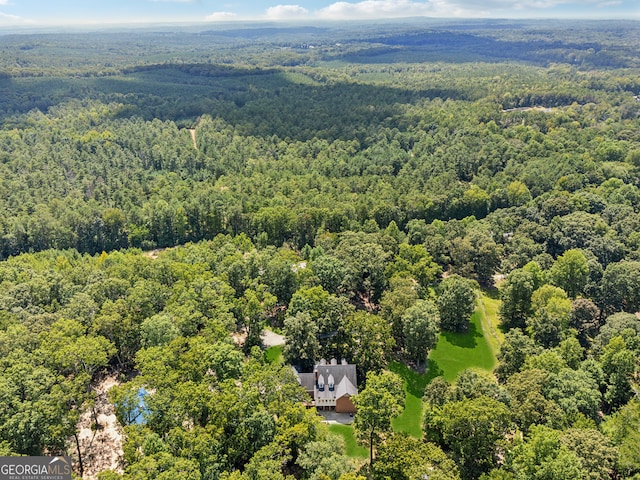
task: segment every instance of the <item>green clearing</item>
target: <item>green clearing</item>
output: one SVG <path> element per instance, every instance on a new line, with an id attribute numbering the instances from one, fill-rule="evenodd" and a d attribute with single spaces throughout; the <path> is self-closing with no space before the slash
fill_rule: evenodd
<path id="1" fill-rule="evenodd" d="M 332 424 L 329 427 L 329 431 L 343 438 L 345 445 L 345 451 L 346 455 L 352 458 L 368 458 L 369 454 L 369 450 L 367 448 L 358 445 L 354 435 L 354 431 L 352 425 Z"/>
<path id="2" fill-rule="evenodd" d="M 430 352 L 427 376 L 431 378 L 442 375 L 447 381 L 452 382 L 462 370 L 472 368 L 492 372 L 496 362 L 495 352 L 499 344 L 498 329 L 492 334 L 491 327 L 494 321 L 489 312 L 497 311 L 497 301 L 482 295 L 478 307 L 472 315 L 468 331 L 463 333 L 447 332 L 441 332 L 436 347 Z"/>
<path id="3" fill-rule="evenodd" d="M 479 306 L 482 314 L 482 330 L 494 356 L 496 356 L 504 339 L 504 334 L 500 327 L 498 312 L 500 302 L 497 291 L 490 291 L 481 295 Z"/>
<path id="4" fill-rule="evenodd" d="M 270 363 L 283 362 L 282 349 L 282 345 L 277 345 L 279 346 L 274 346 L 270 347 L 265 350 L 265 356 L 266 360 Z"/>
<path id="5" fill-rule="evenodd" d="M 402 363 L 394 362 L 390 364 L 389 369 L 402 377 L 406 394 L 405 401 L 405 408 L 402 414 L 394 420 L 392 424 L 395 431 L 400 432 L 405 432 L 417 438 L 421 438 L 422 434 L 421 424 L 422 420 L 422 397 L 424 389 L 431 379 L 441 375 L 449 382 L 453 381 L 462 370 L 470 368 L 492 371 L 496 362 L 496 354 L 503 337 L 502 333 L 498 327 L 498 312 L 499 300 L 482 293 L 478 306 L 471 319 L 469 331 L 464 333 L 442 332 L 436 346 L 430 353 L 427 373 L 421 374 L 417 373 Z"/>
<path id="6" fill-rule="evenodd" d="M 389 369 L 402 377 L 404 381 L 405 397 L 405 407 L 403 413 L 398 417 L 392 420 L 392 425 L 395 432 L 405 432 L 417 438 L 422 438 L 422 397 L 424 389 L 430 380 L 436 376 L 429 373 L 423 374 L 419 374 L 400 362 L 393 362 L 389 365 Z"/>

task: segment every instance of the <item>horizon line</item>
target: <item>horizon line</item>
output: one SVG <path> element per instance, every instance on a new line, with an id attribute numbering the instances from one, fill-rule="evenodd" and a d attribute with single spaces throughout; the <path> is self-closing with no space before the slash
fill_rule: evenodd
<path id="1" fill-rule="evenodd" d="M 604 23 L 609 22 L 640 23 L 640 18 L 633 18 L 611 17 L 606 18 L 580 17 L 498 17 L 447 17 L 425 16 L 412 16 L 410 17 L 402 17 L 347 19 L 318 19 L 314 18 L 294 19 L 242 18 L 231 18 L 223 20 L 208 20 L 204 19 L 176 21 L 164 20 L 141 20 L 129 21 L 115 20 L 111 22 L 88 21 L 43 23 L 34 22 L 6 25 L 0 25 L 0 36 L 10 31 L 22 31 L 49 30 L 64 28 L 72 28 L 76 30 L 87 30 L 96 31 L 120 28 L 137 29 L 159 27 L 167 28 L 174 27 L 181 28 L 215 26 L 261 25 L 269 24 L 280 25 L 315 26 L 319 23 L 327 25 L 349 25 L 387 23 L 401 23 L 405 22 L 414 23 L 425 21 L 442 23 L 453 22 L 469 22 L 480 23 L 489 21 L 512 22 L 527 22 L 534 23 L 542 21 L 568 22 L 575 21 L 586 23 Z"/>

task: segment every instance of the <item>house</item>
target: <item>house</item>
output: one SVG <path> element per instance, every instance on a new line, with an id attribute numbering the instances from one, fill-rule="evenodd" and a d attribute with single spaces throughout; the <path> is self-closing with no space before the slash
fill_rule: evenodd
<path id="1" fill-rule="evenodd" d="M 322 358 L 315 366 L 312 373 L 296 373 L 298 380 L 313 400 L 316 407 L 334 409 L 338 413 L 355 413 L 356 409 L 351 398 L 358 393 L 357 382 L 356 366 L 348 363 L 344 358 L 339 364 L 335 358 L 328 363 Z"/>

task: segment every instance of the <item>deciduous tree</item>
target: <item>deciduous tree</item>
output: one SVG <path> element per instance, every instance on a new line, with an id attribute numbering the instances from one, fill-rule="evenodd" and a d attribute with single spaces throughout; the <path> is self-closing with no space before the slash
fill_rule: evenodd
<path id="1" fill-rule="evenodd" d="M 400 414 L 404 406 L 404 393 L 401 379 L 394 373 L 387 371 L 383 371 L 379 373 L 371 372 L 367 373 L 366 387 L 352 399 L 357 408 L 354 424 L 356 436 L 360 442 L 368 446 L 370 451 L 370 468 L 374 471 L 374 452 L 378 441 L 391 431 L 391 420 Z"/>
<path id="2" fill-rule="evenodd" d="M 578 249 L 567 250 L 567 251 L 557 258 L 550 271 L 550 279 L 553 284 L 565 290 L 570 298 L 575 299 L 583 290 L 587 283 L 589 276 L 589 268 L 587 259 L 582 251 Z"/>
<path id="3" fill-rule="evenodd" d="M 406 310 L 402 316 L 403 330 L 406 349 L 410 356 L 419 363 L 425 361 L 429 351 L 436 345 L 437 339 L 437 334 L 440 322 L 438 309 L 433 302 L 424 300 L 418 300 L 415 305 Z"/>
<path id="4" fill-rule="evenodd" d="M 344 324 L 344 337 L 348 339 L 348 345 L 346 346 L 347 358 L 351 358 L 358 368 L 359 375 L 365 376 L 369 371 L 379 371 L 387 365 L 388 357 L 395 342 L 391 334 L 390 325 L 379 316 L 362 311 L 358 311 L 350 316 Z"/>
<path id="5" fill-rule="evenodd" d="M 518 269 L 510 273 L 507 278 L 500 288 L 500 296 L 502 301 L 499 308 L 499 313 L 502 324 L 508 329 L 516 327 L 520 328 L 524 328 L 527 320 L 532 313 L 531 303 L 531 299 L 534 289 L 534 280 L 532 274 L 524 270 Z"/>
<path id="6" fill-rule="evenodd" d="M 447 331 L 465 331 L 469 328 L 470 318 L 475 308 L 476 296 L 474 291 L 467 281 L 456 275 L 444 279 L 439 288 L 439 294 L 437 303 L 440 314 L 441 328 Z"/>
<path id="7" fill-rule="evenodd" d="M 476 398 L 447 403 L 432 416 L 428 418 L 425 428 L 431 430 L 443 447 L 450 450 L 461 471 L 463 478 L 476 478 L 483 473 L 488 471 L 497 463 L 497 442 L 503 438 L 511 428 L 511 416 L 509 410 L 503 403 L 485 396 L 481 396 Z"/>
<path id="8" fill-rule="evenodd" d="M 389 437 L 377 448 L 374 479 L 379 480 L 393 479 L 398 480 L 410 480 L 426 478 L 437 480 L 455 480 L 460 478 L 457 466 L 439 447 L 432 443 L 416 439 L 406 434 L 394 434 Z"/>
<path id="9" fill-rule="evenodd" d="M 291 364 L 298 365 L 305 371 L 313 367 L 318 357 L 320 346 L 317 336 L 318 334 L 318 326 L 308 313 L 304 312 L 299 312 L 294 316 L 290 316 L 284 319 L 284 328 L 283 332 L 286 338 L 286 342 L 283 350 L 283 354 L 286 361 Z"/>

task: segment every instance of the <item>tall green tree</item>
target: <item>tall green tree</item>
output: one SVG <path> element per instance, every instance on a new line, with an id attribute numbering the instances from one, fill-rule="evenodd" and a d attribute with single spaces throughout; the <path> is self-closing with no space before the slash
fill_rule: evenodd
<path id="1" fill-rule="evenodd" d="M 560 441 L 560 432 L 543 426 L 533 426 L 526 441 L 514 447 L 508 458 L 507 463 L 508 468 L 516 474 L 518 478 L 536 480 L 562 478 L 582 479 L 586 480 L 588 473 L 582 466 L 577 455 Z"/>
<path id="2" fill-rule="evenodd" d="M 432 443 L 413 438 L 407 434 L 392 434 L 377 448 L 375 469 L 373 478 L 377 480 L 393 479 L 398 480 L 409 480 L 427 478 L 437 480 L 455 480 L 460 478 L 457 466 L 439 447 Z"/>
<path id="3" fill-rule="evenodd" d="M 320 347 L 318 339 L 318 325 L 307 312 L 299 312 L 293 316 L 285 317 L 283 330 L 286 340 L 283 350 L 284 360 L 291 364 L 298 365 L 305 371 L 311 369 L 317 360 Z"/>
<path id="4" fill-rule="evenodd" d="M 173 320 L 172 316 L 166 313 L 161 313 L 148 318 L 143 321 L 140 326 L 142 345 L 145 347 L 162 345 L 167 343 L 174 339 L 179 335 L 179 331 Z"/>
<path id="5" fill-rule="evenodd" d="M 375 237 L 371 234 L 348 232 L 343 234 L 340 241 L 335 250 L 335 256 L 342 261 L 346 267 L 345 283 L 350 291 L 359 297 L 366 304 L 378 302 L 386 286 L 387 280 L 385 274 L 389 254 L 380 244 L 375 242 Z"/>
<path id="6" fill-rule="evenodd" d="M 633 313 L 640 310 L 640 262 L 634 261 L 621 261 L 623 262 L 609 264 L 605 270 L 602 278 L 601 287 L 601 306 L 608 314 L 618 311 L 623 311 Z"/>
<path id="7" fill-rule="evenodd" d="M 397 254 L 394 258 L 393 262 L 388 265 L 386 272 L 388 277 L 399 276 L 409 276 L 415 279 L 419 284 L 421 291 L 425 291 L 435 280 L 442 273 L 442 268 L 436 263 L 423 245 L 410 245 L 406 243 L 400 243 Z"/>
<path id="8" fill-rule="evenodd" d="M 531 303 L 531 299 L 534 289 L 534 282 L 533 275 L 525 270 L 521 269 L 517 269 L 510 273 L 505 281 L 500 288 L 500 296 L 502 301 L 499 308 L 499 313 L 502 324 L 507 328 L 524 328 L 527 320 L 532 313 Z"/>
<path id="9" fill-rule="evenodd" d="M 429 351 L 435 346 L 438 338 L 437 335 L 440 321 L 438 309 L 433 302 L 425 300 L 418 300 L 415 305 L 406 310 L 402 316 L 403 330 L 406 349 L 410 356 L 419 364 L 425 361 Z"/>
<path id="10" fill-rule="evenodd" d="M 511 415 L 508 409 L 503 403 L 485 396 L 481 396 L 476 398 L 447 403 L 433 414 L 427 417 L 425 427 L 442 447 L 450 450 L 461 471 L 463 478 L 476 478 L 488 471 L 497 464 L 497 445 L 511 429 Z"/>
<path id="11" fill-rule="evenodd" d="M 374 453 L 378 442 L 392 430 L 391 421 L 401 413 L 404 406 L 404 393 L 401 377 L 389 371 L 383 371 L 379 373 L 371 372 L 367 374 L 365 388 L 353 398 L 357 411 L 354 422 L 355 433 L 358 441 L 369 447 L 370 470 L 374 472 Z"/>
<path id="12" fill-rule="evenodd" d="M 342 292 L 349 285 L 346 285 L 347 265 L 343 260 L 331 255 L 325 254 L 313 259 L 311 263 L 311 269 L 318 278 L 320 286 L 332 294 L 337 294 Z"/>
<path id="13" fill-rule="evenodd" d="M 630 402 L 606 419 L 602 426 L 602 430 L 612 441 L 618 448 L 618 452 L 617 467 L 619 472 L 626 477 L 630 478 L 635 474 L 640 473 L 640 401 L 634 397 Z"/>
<path id="14" fill-rule="evenodd" d="M 446 331 L 455 331 L 459 332 L 468 330 L 471 316 L 475 308 L 476 299 L 476 295 L 474 291 L 467 281 L 457 275 L 453 275 L 444 279 L 439 287 L 439 293 L 437 303 L 438 309 L 440 313 L 441 328 Z"/>
<path id="15" fill-rule="evenodd" d="M 402 317 L 406 310 L 414 305 L 419 298 L 418 287 L 413 279 L 409 277 L 403 277 L 393 276 L 389 282 L 389 287 L 383 294 L 380 301 L 380 314 L 392 327 L 392 333 L 398 345 L 404 345 L 404 338 Z"/>
<path id="16" fill-rule="evenodd" d="M 496 370 L 496 374 L 500 380 L 504 381 L 509 377 L 520 370 L 525 364 L 526 358 L 537 353 L 541 350 L 530 337 L 526 335 L 518 327 L 506 332 L 504 340 L 497 355 L 498 363 Z"/>
<path id="17" fill-rule="evenodd" d="M 255 291 L 252 289 L 247 289 L 244 294 L 241 303 L 241 310 L 243 318 L 243 322 L 247 335 L 244 345 L 245 353 L 249 353 L 252 347 L 261 345 L 261 335 L 263 327 L 263 322 L 266 316 L 266 310 L 275 305 L 277 300 L 275 296 L 266 291 Z"/>
<path id="18" fill-rule="evenodd" d="M 347 318 L 344 327 L 344 336 L 347 340 L 346 351 L 346 357 L 351 359 L 357 366 L 359 376 L 363 377 L 367 375 L 369 371 L 379 371 L 387 365 L 388 359 L 395 342 L 391 332 L 390 325 L 379 316 L 362 311 L 358 311 Z"/>
<path id="19" fill-rule="evenodd" d="M 355 471 L 355 462 L 344 454 L 344 444 L 333 437 L 330 441 L 316 441 L 308 443 L 298 457 L 296 463 L 305 470 L 305 478 L 312 480 L 319 480 L 323 479 L 336 480 L 340 480 L 344 475 Z"/>
<path id="20" fill-rule="evenodd" d="M 574 299 L 583 291 L 589 278 L 589 268 L 587 259 L 582 251 L 578 249 L 572 249 L 564 252 L 554 263 L 550 271 L 550 278 L 552 283 L 565 290 L 570 298 Z"/>
<path id="21" fill-rule="evenodd" d="M 582 468 L 587 471 L 587 479 L 611 478 L 616 474 L 615 470 L 618 457 L 618 452 L 610 440 L 598 430 L 594 428 L 572 428 L 564 432 L 560 437 L 560 442 L 562 446 L 566 446 L 570 451 L 576 454 Z"/>
<path id="22" fill-rule="evenodd" d="M 601 312 L 594 302 L 584 297 L 573 300 L 569 320 L 569 327 L 575 329 L 578 333 L 578 339 L 583 347 L 590 345 L 592 339 L 596 336 L 601 325 Z"/>
<path id="23" fill-rule="evenodd" d="M 347 318 L 355 309 L 346 297 L 330 294 L 320 286 L 303 287 L 294 293 L 286 313 L 290 316 L 293 316 L 300 312 L 308 313 L 318 327 L 318 337 L 320 344 L 320 350 L 319 354 L 321 358 L 330 358 L 337 357 L 341 354 L 340 347 L 344 340 L 340 334 L 343 325 Z"/>
<path id="24" fill-rule="evenodd" d="M 547 348 L 556 346 L 562 339 L 564 334 L 568 328 L 569 318 L 571 310 L 571 302 L 563 290 L 549 285 L 546 285 L 535 291 L 532 297 L 532 303 L 536 313 L 531 317 L 527 319 L 527 331 L 538 343 Z"/>
<path id="25" fill-rule="evenodd" d="M 554 401 L 561 407 L 569 422 L 575 419 L 581 414 L 595 421 L 598 417 L 599 410 L 602 400 L 602 396 L 597 383 L 585 370 L 574 370 L 567 368 L 563 368 L 559 372 L 550 374 L 545 389 L 545 396 L 549 399 Z"/>
<path id="26" fill-rule="evenodd" d="M 532 425 L 543 424 L 550 426 L 560 426 L 563 419 L 563 412 L 555 401 L 548 399 L 545 395 L 545 389 L 549 376 L 549 372 L 540 369 L 532 368 L 514 374 L 506 381 L 506 388 L 510 397 L 510 409 L 515 423 L 526 433 Z"/>
<path id="27" fill-rule="evenodd" d="M 639 348 L 635 350 L 628 348 L 627 343 L 622 336 L 616 336 L 604 347 L 601 359 L 603 374 L 604 372 L 607 385 L 605 395 L 605 400 L 610 408 L 617 408 L 627 403 L 633 394 L 632 383 L 638 371 L 640 371 L 640 361 L 638 360 Z M 629 343 L 635 343 L 640 347 L 640 338 L 628 331 L 630 338 Z"/>

